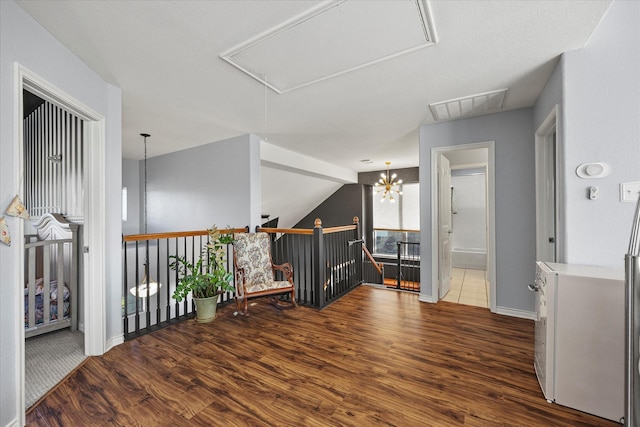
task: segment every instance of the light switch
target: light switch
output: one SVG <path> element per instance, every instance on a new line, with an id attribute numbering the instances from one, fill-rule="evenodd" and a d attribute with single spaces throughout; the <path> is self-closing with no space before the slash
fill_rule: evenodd
<path id="1" fill-rule="evenodd" d="M 620 200 L 623 202 L 633 202 L 633 203 L 637 202 L 640 195 L 640 182 L 630 182 L 626 183 L 620 183 Z"/>

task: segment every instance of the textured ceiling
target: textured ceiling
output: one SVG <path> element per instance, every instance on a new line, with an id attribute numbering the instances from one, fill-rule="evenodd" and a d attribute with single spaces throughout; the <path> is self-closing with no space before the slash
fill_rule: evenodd
<path id="1" fill-rule="evenodd" d="M 308 1 L 37 1 L 16 2 L 102 77 L 123 90 L 123 157 L 141 159 L 143 151 L 140 132 L 151 133 L 150 157 L 247 133 L 258 134 L 269 143 L 356 171 L 381 169 L 387 160 L 397 168 L 418 166 L 418 126 L 434 122 L 429 104 L 508 88 L 503 110 L 533 106 L 562 52 L 584 46 L 611 2 L 607 1 L 430 1 L 429 5 L 438 43 L 279 95 L 221 59 L 220 55 L 324 4 Z M 318 52 L 289 39 L 290 56 L 277 60 L 292 76 L 317 60 Z M 367 20 L 336 20 L 333 26 L 342 39 L 361 35 Z M 395 19 L 388 13 L 387 38 L 404 26 L 416 26 L 416 19 Z M 361 10 L 362 17 L 373 16 L 376 2 L 350 0 Z M 333 27 L 324 24 L 316 37 L 327 37 Z M 340 57 L 340 41 L 331 46 Z M 391 7 L 402 0 L 394 0 L 384 6 Z M 372 159 L 372 164 L 361 163 L 361 159 Z M 372 47 L 362 44 L 363 53 Z"/>

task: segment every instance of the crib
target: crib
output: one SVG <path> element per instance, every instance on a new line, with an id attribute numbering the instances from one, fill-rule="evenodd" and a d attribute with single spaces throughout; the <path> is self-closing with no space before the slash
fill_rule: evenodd
<path id="1" fill-rule="evenodd" d="M 24 313 L 25 338 L 69 327 L 73 331 L 77 330 L 78 320 L 78 224 L 67 221 L 61 214 L 46 214 L 33 224 L 38 233 L 25 235 L 25 262 Z"/>

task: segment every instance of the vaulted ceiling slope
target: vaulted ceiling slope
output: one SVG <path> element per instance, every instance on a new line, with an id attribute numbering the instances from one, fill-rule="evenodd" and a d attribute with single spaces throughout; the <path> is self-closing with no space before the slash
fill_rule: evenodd
<path id="1" fill-rule="evenodd" d="M 318 2 L 314 1 L 46 1 L 18 0 L 18 4 L 108 82 L 122 88 L 123 110 L 123 157 L 141 159 L 140 132 L 149 132 L 155 138 L 148 155 L 155 156 L 248 133 L 258 134 L 272 144 L 355 171 L 377 170 L 389 159 L 398 168 L 418 165 L 418 126 L 435 121 L 432 104 L 507 89 L 504 100 L 491 102 L 504 110 L 533 106 L 559 57 L 565 51 L 585 46 L 611 1 L 535 1 L 459 1 L 395 0 Z M 239 69 L 222 58 L 226 53 L 239 63 Z M 451 104 L 463 109 L 471 106 L 461 101 Z M 444 118 L 456 118 L 456 111 Z"/>

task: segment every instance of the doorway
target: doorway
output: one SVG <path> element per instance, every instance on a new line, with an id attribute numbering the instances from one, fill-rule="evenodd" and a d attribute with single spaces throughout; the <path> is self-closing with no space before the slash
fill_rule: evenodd
<path id="1" fill-rule="evenodd" d="M 456 216 L 452 212 L 456 207 L 456 199 L 455 186 L 452 193 L 450 186 L 447 190 L 441 183 L 440 174 L 441 158 L 444 157 L 449 161 L 451 170 L 464 169 L 482 169 L 484 182 L 486 218 L 485 222 L 486 232 L 484 239 L 486 246 L 485 253 L 470 253 L 464 254 L 468 262 L 475 263 L 477 259 L 483 258 L 487 270 L 471 271 L 478 269 L 469 264 L 470 269 L 462 268 L 453 268 L 451 278 L 457 280 L 468 271 L 475 281 L 478 271 L 483 272 L 483 276 L 488 283 L 488 306 L 492 312 L 496 312 L 496 283 L 495 238 L 495 168 L 494 141 L 485 142 L 433 148 L 431 152 L 432 168 L 432 191 L 431 195 L 432 209 L 432 282 L 438 286 L 433 295 L 438 295 L 438 301 L 446 297 L 447 278 L 447 270 L 451 264 L 452 254 L 450 250 L 444 247 L 442 243 L 446 240 L 444 233 L 455 234 L 456 230 L 455 221 L 452 229 L 448 231 L 442 227 L 444 216 L 449 215 Z M 454 203 L 451 213 L 443 201 L 446 196 Z M 454 245 L 449 244 L 451 250 L 455 249 Z"/>
<path id="2" fill-rule="evenodd" d="M 43 396 L 86 358 L 83 345 L 84 334 L 77 324 L 83 325 L 82 301 L 84 290 L 81 278 L 82 260 L 77 257 L 77 248 L 82 246 L 81 236 L 84 225 L 83 195 L 84 191 L 83 143 L 82 136 L 83 121 L 69 112 L 25 90 L 23 94 L 23 127 L 24 166 L 23 200 L 31 219 L 24 222 L 25 231 L 31 236 L 25 268 L 33 277 L 29 276 L 29 293 L 37 288 L 38 281 L 50 283 L 52 294 L 59 284 L 64 285 L 64 303 L 51 305 L 43 300 L 42 308 L 38 308 L 36 295 L 33 308 L 25 302 L 25 311 L 34 312 L 34 324 L 29 318 L 29 327 L 26 331 L 25 352 L 25 406 L 29 407 Z M 79 226 L 74 250 L 69 242 L 62 256 L 55 254 L 55 246 L 46 241 L 70 237 L 57 227 L 60 223 L 55 221 L 51 215 L 61 215 L 63 219 Z M 53 323 L 46 324 L 45 305 L 59 316 L 51 315 Z M 62 270 L 50 266 L 56 263 L 56 258 L 61 264 Z M 42 323 L 35 320 L 40 313 L 44 313 Z M 33 246 L 37 240 L 42 246 L 38 247 Z"/>
<path id="3" fill-rule="evenodd" d="M 557 149 L 558 145 L 557 116 L 558 106 L 555 106 L 539 127 L 535 135 L 535 160 L 536 182 L 536 261 L 557 262 L 559 242 L 557 207 L 558 202 L 557 181 Z"/>
<path id="4" fill-rule="evenodd" d="M 83 120 L 82 136 L 86 147 L 83 158 L 84 167 L 86 172 L 83 185 L 85 193 L 84 206 L 85 223 L 83 236 L 82 261 L 84 265 L 82 282 L 92 286 L 85 286 L 83 306 L 84 349 L 87 356 L 104 354 L 106 322 L 105 315 L 105 256 L 104 251 L 106 235 L 105 206 L 105 128 L 104 117 L 62 91 L 19 64 L 15 64 L 15 125 L 19 135 L 15 142 L 15 146 L 19 187 L 18 193 L 24 195 L 25 158 L 23 116 L 25 90 L 50 103 L 58 106 Z M 20 401 L 21 425 L 24 424 L 25 394 L 25 332 L 21 324 L 16 343 L 20 379 L 18 394 Z M 25 228 L 23 223 L 19 221 L 17 230 L 18 242 L 18 264 L 23 265 L 25 261 L 24 252 L 24 242 Z M 21 295 L 16 292 L 18 305 L 24 317 L 24 306 Z M 17 269 L 20 283 L 24 283 L 24 269 Z M 90 247 L 95 249 L 89 252 Z"/>

